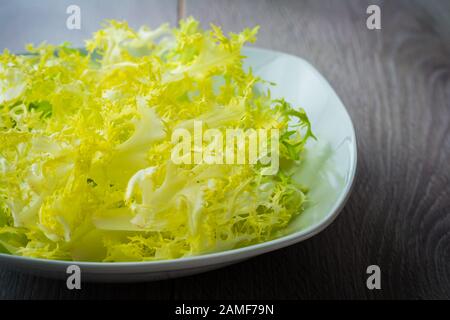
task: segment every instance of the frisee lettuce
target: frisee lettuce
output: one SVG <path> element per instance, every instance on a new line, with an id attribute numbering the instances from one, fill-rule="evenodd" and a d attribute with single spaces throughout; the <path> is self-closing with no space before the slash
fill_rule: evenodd
<path id="1" fill-rule="evenodd" d="M 70 44 L 27 46 L 28 55 L 14 55 L 7 51 L 0 55 L 0 251 L 18 255 L 51 259 L 94 261 L 141 261 L 178 258 L 250 245 L 274 238 L 303 210 L 306 191 L 289 177 L 289 168 L 298 165 L 307 140 L 313 136 L 308 118 L 303 110 L 296 110 L 284 100 L 274 100 L 261 89 L 262 80 L 243 68 L 242 45 L 255 41 L 258 28 L 246 29 L 242 33 L 225 35 L 219 27 L 212 25 L 209 31 L 202 30 L 198 21 L 189 17 L 172 30 L 167 24 L 153 30 L 144 27 L 136 32 L 124 22 L 110 21 L 89 40 L 84 51 L 71 48 Z M 259 165 L 174 165 L 170 160 L 171 134 L 175 128 L 189 126 L 195 119 L 202 119 L 211 128 L 275 128 L 280 130 L 280 148 L 281 166 L 277 176 L 263 176 Z"/>

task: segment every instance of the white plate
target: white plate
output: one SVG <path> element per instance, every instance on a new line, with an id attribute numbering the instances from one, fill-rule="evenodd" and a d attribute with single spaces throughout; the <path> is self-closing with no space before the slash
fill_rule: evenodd
<path id="1" fill-rule="evenodd" d="M 199 256 L 174 260 L 128 263 L 98 263 L 57 261 L 22 257 L 0 254 L 0 263 L 9 267 L 31 273 L 58 278 L 67 277 L 66 270 L 69 265 L 75 264 L 81 267 L 82 281 L 125 282 L 164 279 L 199 273 L 229 265 L 271 251 L 297 243 L 315 235 L 329 225 L 338 215 L 350 193 L 355 174 L 357 161 L 357 149 L 354 127 L 344 106 L 337 95 L 328 83 L 315 68 L 305 61 L 297 57 L 278 52 L 254 48 L 245 48 L 243 54 L 247 56 L 246 65 L 252 67 L 254 73 L 269 81 L 278 84 L 270 89 L 273 98 L 284 98 L 295 106 L 300 106 L 305 109 L 312 123 L 313 130 L 319 141 L 309 143 L 305 160 L 296 177 L 310 188 L 310 204 L 303 214 L 291 223 L 286 236 L 270 241 L 238 249 Z"/>

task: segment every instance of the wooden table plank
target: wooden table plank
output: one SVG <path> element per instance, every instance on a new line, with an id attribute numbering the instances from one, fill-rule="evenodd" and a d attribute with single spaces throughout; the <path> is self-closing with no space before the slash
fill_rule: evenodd
<path id="1" fill-rule="evenodd" d="M 0 298 L 62 298 L 67 299 L 94 298 L 228 298 L 291 299 L 324 298 L 450 298 L 450 134 L 449 130 L 450 104 L 450 2 L 443 0 L 424 1 L 330 0 L 269 1 L 263 0 L 236 1 L 186 0 L 185 13 L 199 18 L 206 27 L 211 21 L 229 31 L 238 31 L 247 26 L 262 25 L 257 45 L 294 54 L 309 60 L 331 83 L 347 107 L 357 129 L 359 165 L 357 179 L 352 196 L 338 219 L 321 234 L 297 245 L 252 259 L 233 266 L 199 275 L 174 280 L 139 284 L 85 284 L 80 292 L 69 292 L 62 281 L 47 280 L 11 272 L 0 272 Z M 176 15 L 176 7 L 167 10 L 158 2 L 159 10 L 140 10 L 140 5 L 129 17 L 135 22 L 148 16 L 155 22 L 172 21 Z M 369 4 L 380 4 L 382 11 L 382 31 L 371 31 L 366 28 L 366 9 Z M 382 272 L 382 291 L 368 291 L 365 286 L 367 265 L 378 264 Z M 3 14 L 4 3 L 0 4 L 0 28 Z M 1 47 L 8 36 L 0 33 Z"/>

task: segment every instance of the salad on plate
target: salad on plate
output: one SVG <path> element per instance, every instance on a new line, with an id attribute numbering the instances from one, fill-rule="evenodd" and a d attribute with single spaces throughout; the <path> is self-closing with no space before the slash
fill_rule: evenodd
<path id="1" fill-rule="evenodd" d="M 243 44 L 255 41 L 258 27 L 225 35 L 219 27 L 212 25 L 210 30 L 203 30 L 195 19 L 187 18 L 175 29 L 165 24 L 154 30 L 144 27 L 135 32 L 126 22 L 109 21 L 86 42 L 85 49 L 77 49 L 66 43 L 57 46 L 44 43 L 38 46 L 28 45 L 26 54 L 18 55 L 5 51 L 0 56 L 0 252 L 29 257 L 63 260 L 115 262 L 172 259 L 232 249 L 266 241 L 279 237 L 294 218 L 302 213 L 307 202 L 307 187 L 294 181 L 291 176 L 302 160 L 306 142 L 314 136 L 306 113 L 283 100 L 271 98 L 270 85 L 243 67 Z M 277 130 L 276 140 L 270 139 L 251 162 L 228 162 L 223 159 L 255 145 L 249 136 L 236 141 L 236 147 L 222 152 L 229 129 L 253 132 Z M 198 141 L 193 137 L 191 147 L 180 161 L 174 161 L 175 132 L 193 133 L 197 123 L 216 135 Z M 216 161 L 190 161 L 200 149 L 209 150 Z M 277 171 L 267 175 L 268 157 L 278 161 Z M 251 157 L 249 150 L 243 156 Z"/>

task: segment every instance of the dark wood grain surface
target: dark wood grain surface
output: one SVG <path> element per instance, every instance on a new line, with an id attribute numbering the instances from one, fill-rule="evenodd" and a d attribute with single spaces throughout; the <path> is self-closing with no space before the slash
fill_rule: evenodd
<path id="1" fill-rule="evenodd" d="M 283 51 L 300 56 L 311 62 L 330 82 L 348 109 L 357 131 L 359 160 L 357 178 L 351 197 L 338 219 L 322 233 L 302 243 L 219 270 L 184 278 L 165 281 L 135 284 L 84 284 L 81 291 L 67 291 L 64 281 L 49 280 L 0 269 L 0 298 L 39 299 L 59 298 L 66 299 L 138 298 L 161 299 L 233 298 L 284 299 L 338 298 L 376 299 L 381 298 L 450 299 L 450 1 L 362 0 L 236 1 L 186 0 L 181 7 L 174 1 L 132 1 L 135 6 L 145 5 L 146 11 L 138 9 L 127 18 L 153 25 L 166 21 L 174 23 L 179 15 L 193 15 L 207 27 L 211 21 L 229 31 L 238 31 L 247 26 L 262 25 L 256 46 Z M 366 28 L 366 9 L 369 4 L 379 4 L 382 11 L 382 30 L 372 31 Z M 366 267 L 373 264 L 379 265 L 382 273 L 382 289 L 370 291 L 366 287 Z M 3 30 L 0 34 L 0 47 L 18 46 Z M 6 10 L 26 10 L 11 5 L 0 4 L 0 17 L 7 16 Z M 107 15 L 108 1 L 96 1 L 96 9 Z M 0 19 L 0 30 L 4 29 L 5 20 Z"/>

